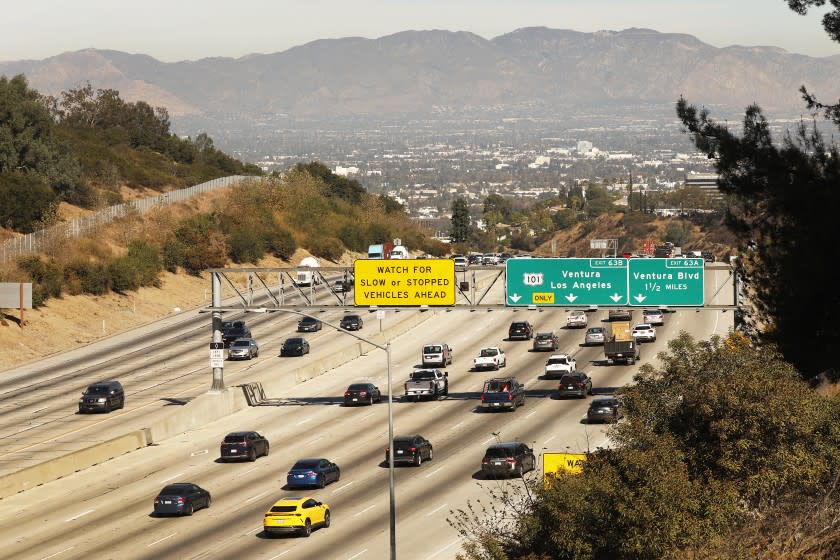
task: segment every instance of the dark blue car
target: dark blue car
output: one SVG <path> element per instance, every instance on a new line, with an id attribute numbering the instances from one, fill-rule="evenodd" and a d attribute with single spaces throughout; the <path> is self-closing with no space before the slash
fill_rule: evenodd
<path id="1" fill-rule="evenodd" d="M 290 488 L 315 486 L 321 488 L 325 487 L 329 483 L 338 481 L 340 477 L 340 471 L 339 466 L 325 458 L 305 458 L 297 461 L 287 474 L 287 486 Z"/>

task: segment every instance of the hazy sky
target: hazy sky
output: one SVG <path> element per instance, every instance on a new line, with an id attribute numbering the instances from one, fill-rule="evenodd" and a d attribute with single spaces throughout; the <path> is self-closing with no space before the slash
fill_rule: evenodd
<path id="1" fill-rule="evenodd" d="M 84 48 L 109 49 L 146 54 L 167 62 L 208 57 L 239 57 L 247 54 L 277 52 L 318 39 L 357 36 L 375 38 L 407 30 L 430 30 L 469 31 L 488 39 L 523 27 L 540 26 L 586 32 L 643 27 L 659 31 L 691 34 L 713 46 L 745 45 L 778 46 L 791 52 L 817 56 L 840 55 L 840 45 L 828 39 L 819 21 L 826 9 L 812 9 L 808 16 L 799 16 L 789 9 L 785 0 L 240 0 L 144 0 L 136 3 L 117 0 L 76 0 L 72 2 L 49 0 L 0 1 L 0 60 L 40 59 Z"/>

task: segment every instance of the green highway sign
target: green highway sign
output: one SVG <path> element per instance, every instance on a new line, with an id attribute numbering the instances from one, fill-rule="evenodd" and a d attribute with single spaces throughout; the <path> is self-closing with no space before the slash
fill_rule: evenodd
<path id="1" fill-rule="evenodd" d="M 506 305 L 511 306 L 539 305 L 544 306 L 596 305 L 628 305 L 627 284 L 628 259 L 620 258 L 513 258 L 506 260 Z"/>
<path id="2" fill-rule="evenodd" d="M 630 305 L 637 306 L 663 305 L 672 306 L 704 306 L 704 260 L 700 258 L 654 258 L 629 259 L 629 295 Z"/>
<path id="3" fill-rule="evenodd" d="M 704 261 L 700 258 L 511 258 L 506 261 L 506 306 L 585 306 L 589 305 L 618 306 L 704 306 Z"/>

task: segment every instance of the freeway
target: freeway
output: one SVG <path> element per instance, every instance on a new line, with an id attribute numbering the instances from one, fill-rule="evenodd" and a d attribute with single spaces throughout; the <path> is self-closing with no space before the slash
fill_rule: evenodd
<path id="1" fill-rule="evenodd" d="M 294 330 L 294 318 L 282 314 L 246 315 L 264 349 L 259 360 L 225 366 L 226 384 L 267 375 L 279 378 L 284 389 L 268 395 L 267 401 L 66 477 L 0 500 L 0 539 L 6 544 L 0 557 L 73 559 L 94 555 L 109 558 L 356 558 L 388 558 L 388 470 L 383 465 L 387 436 L 387 405 L 355 408 L 340 407 L 344 390 L 350 382 L 369 380 L 385 389 L 385 353 L 374 349 L 316 378 L 296 384 L 294 372 L 309 360 L 347 351 L 350 337 L 324 329 L 313 337 L 313 355 L 303 358 L 277 358 L 278 343 Z M 450 396 L 437 402 L 394 402 L 395 434 L 421 433 L 434 444 L 436 458 L 418 468 L 402 467 L 396 473 L 398 558 L 454 558 L 461 545 L 457 533 L 448 523 L 451 513 L 480 498 L 485 505 L 492 493 L 522 498 L 526 487 L 521 480 L 484 480 L 478 475 L 484 448 L 495 441 L 521 440 L 533 446 L 538 456 L 544 451 L 582 451 L 608 445 L 605 426 L 583 423 L 588 400 L 558 400 L 553 392 L 558 382 L 540 379 L 547 354 L 530 352 L 530 343 L 504 340 L 510 321 L 526 318 L 539 330 L 555 330 L 560 336 L 560 351 L 574 353 L 580 367 L 593 376 L 595 393 L 608 393 L 630 381 L 638 366 L 603 366 L 601 347 L 582 347 L 582 330 L 563 330 L 565 308 L 535 310 L 454 310 L 386 312 L 384 328 L 402 321 L 422 319 L 415 327 L 391 339 L 395 398 L 409 372 L 419 364 L 422 344 L 441 340 L 453 346 L 455 361 L 450 367 Z M 26 400 L 24 410 L 35 416 L 40 406 L 54 407 L 53 428 L 26 430 L 44 441 L 28 451 L 7 453 L 8 465 L 59 452 L 64 445 L 76 445 L 150 421 L 146 414 L 163 414 L 171 399 L 190 400 L 208 389 L 210 378 L 205 347 L 209 336 L 207 316 L 170 319 L 159 331 L 157 325 L 106 344 L 103 350 L 58 357 L 4 374 L 2 392 L 11 396 L 0 413 L 3 434 L 28 418 L 13 406 L 34 389 L 44 404 Z M 311 538 L 267 538 L 261 531 L 262 514 L 280 497 L 303 492 L 284 490 L 285 473 L 297 458 L 322 455 L 341 465 L 342 479 L 324 489 L 306 492 L 332 506 L 332 527 L 314 532 Z M 139 402 L 123 411 L 92 417 L 96 424 L 67 426 L 80 418 L 73 414 L 77 391 L 91 378 L 107 373 L 117 375 Z M 732 312 L 685 309 L 669 313 L 655 343 L 642 345 L 642 363 L 651 361 L 681 329 L 701 338 L 726 334 L 732 325 Z M 151 517 L 152 499 L 164 484 L 190 480 L 212 491 L 213 507 L 186 518 Z M 526 384 L 527 406 L 511 413 L 482 413 L 477 405 L 483 379 L 499 374 L 515 375 Z M 238 429 L 255 429 L 270 438 L 272 454 L 253 463 L 218 463 L 218 445 L 225 433 Z M 498 373 L 469 372 L 473 356 L 485 345 L 500 345 L 508 355 L 508 368 Z M 167 386 L 161 395 L 141 398 L 139 388 L 156 380 Z M 367 314 L 363 337 L 379 329 L 372 315 Z M 590 326 L 606 319 L 606 309 L 589 313 Z M 73 440 L 64 433 L 77 428 L 87 436 Z M 334 320 L 341 311 L 325 312 L 324 317 Z M 539 475 L 529 472 L 524 481 L 535 482 Z"/>

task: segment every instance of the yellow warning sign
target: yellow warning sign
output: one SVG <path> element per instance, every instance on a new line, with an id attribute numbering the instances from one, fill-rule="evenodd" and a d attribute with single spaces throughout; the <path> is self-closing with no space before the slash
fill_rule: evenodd
<path id="1" fill-rule="evenodd" d="M 586 454 L 570 453 L 543 453 L 543 480 L 546 487 L 550 484 L 552 479 L 560 472 L 567 472 L 577 474 L 581 472 L 586 458 Z"/>
<path id="2" fill-rule="evenodd" d="M 417 259 L 373 260 L 361 259 L 354 262 L 354 301 L 356 306 L 453 306 L 455 302 L 455 282 L 454 259 Z"/>
<path id="3" fill-rule="evenodd" d="M 532 293 L 532 304 L 554 304 L 554 292 L 547 293 Z"/>

